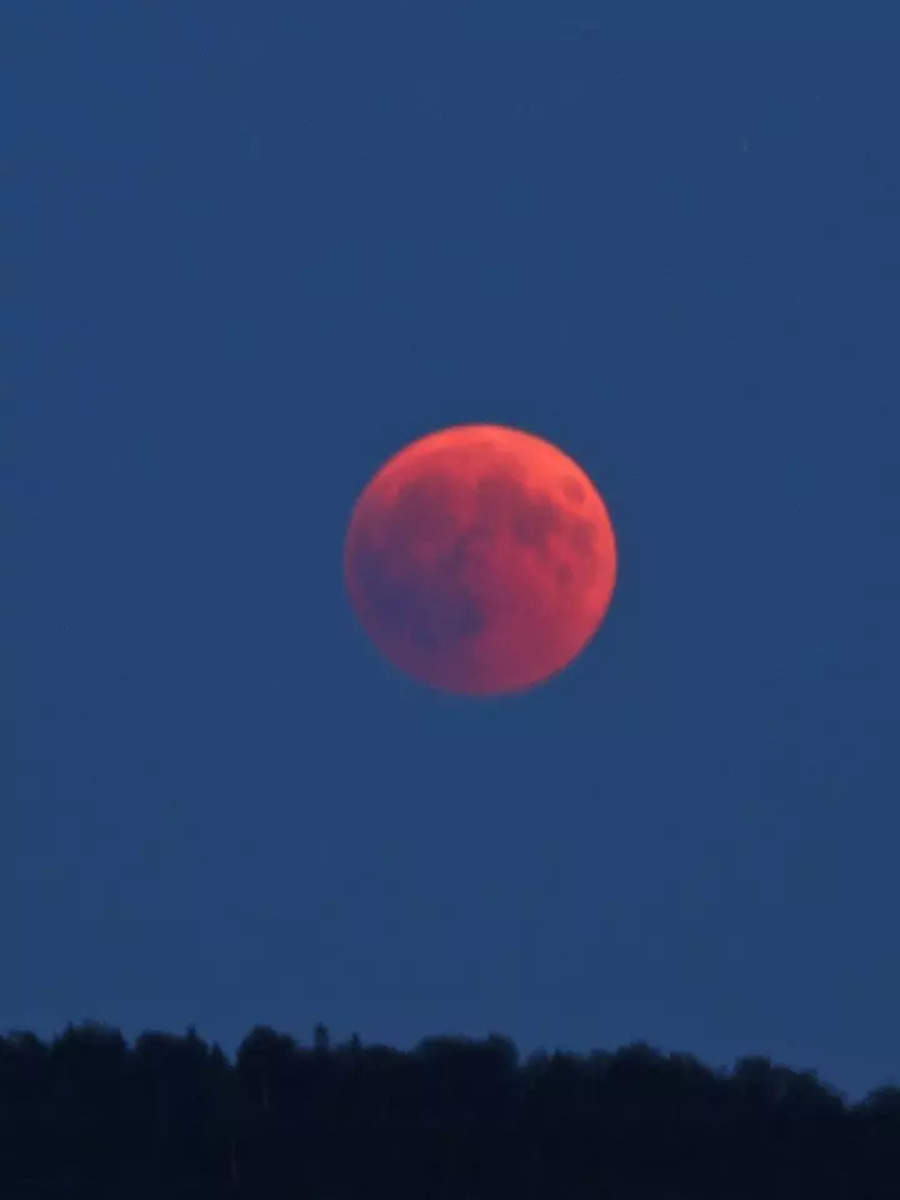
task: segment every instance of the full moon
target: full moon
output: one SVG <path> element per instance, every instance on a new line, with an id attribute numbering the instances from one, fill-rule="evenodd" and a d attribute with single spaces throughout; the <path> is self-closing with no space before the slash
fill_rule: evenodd
<path id="1" fill-rule="evenodd" d="M 344 577 L 349 599 L 361 625 L 379 651 L 401 671 L 427 685 L 453 693 L 484 696 L 519 691 L 538 684 L 566 667 L 589 643 L 608 610 L 615 584 L 618 557 L 613 529 L 603 498 L 582 468 L 563 451 L 536 435 L 503 426 L 473 423 L 430 433 L 400 450 L 379 469 L 361 493 L 351 515 L 344 550 Z"/>

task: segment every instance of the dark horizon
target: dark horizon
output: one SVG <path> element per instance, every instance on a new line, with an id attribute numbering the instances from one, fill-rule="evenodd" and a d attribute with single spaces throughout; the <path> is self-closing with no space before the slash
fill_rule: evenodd
<path id="1" fill-rule="evenodd" d="M 734 1200 L 796 1198 L 798 1188 L 823 1200 L 889 1200 L 900 1176 L 900 1088 L 881 1088 L 853 1107 L 811 1072 L 791 1072 L 762 1057 L 742 1057 L 731 1073 L 715 1072 L 690 1054 L 664 1056 L 645 1042 L 583 1055 L 555 1051 L 522 1058 L 513 1041 L 496 1031 L 482 1040 L 443 1035 L 424 1038 L 408 1054 L 354 1037 L 336 1046 L 320 1021 L 308 1047 L 269 1027 L 255 1026 L 243 1039 L 233 1063 L 190 1028 L 182 1036 L 147 1030 L 129 1046 L 118 1030 L 93 1023 L 70 1027 L 48 1046 L 26 1032 L 0 1041 L 0 1110 L 5 1137 L 0 1138 L 0 1175 L 10 1196 L 63 1195 L 74 1200 L 116 1195 L 209 1198 L 241 1193 L 261 1197 L 357 1197 L 362 1194 L 465 1196 L 604 1196 L 609 1200 L 719 1200 L 724 1193 Z"/>
<path id="2" fill-rule="evenodd" d="M 128 1051 L 134 1051 L 143 1039 L 159 1037 L 176 1041 L 194 1037 L 235 1067 L 246 1044 L 261 1034 L 302 1051 L 326 1045 L 340 1052 L 354 1047 L 369 1050 L 385 1050 L 401 1056 L 415 1056 L 427 1045 L 441 1043 L 462 1047 L 492 1045 L 499 1039 L 509 1048 L 519 1066 L 556 1057 L 582 1062 L 631 1053 L 636 1047 L 660 1061 L 678 1062 L 689 1059 L 711 1076 L 723 1081 L 738 1078 L 742 1063 L 766 1063 L 772 1071 L 797 1080 L 811 1080 L 848 1111 L 864 1108 L 876 1101 L 888 1100 L 892 1105 L 896 1102 L 900 1116 L 900 1084 L 878 1084 L 856 1099 L 824 1076 L 814 1064 L 796 1067 L 759 1052 L 738 1054 L 731 1064 L 709 1063 L 688 1049 L 665 1050 L 644 1037 L 618 1046 L 597 1044 L 583 1050 L 560 1045 L 540 1045 L 526 1052 L 501 1030 L 492 1029 L 479 1036 L 446 1030 L 423 1035 L 410 1045 L 400 1046 L 363 1038 L 356 1029 L 341 1039 L 336 1037 L 327 1021 L 314 1022 L 310 1037 L 305 1037 L 296 1030 L 276 1028 L 264 1023 L 256 1024 L 242 1034 L 231 1048 L 205 1036 L 203 1029 L 191 1022 L 178 1032 L 153 1026 L 128 1034 L 112 1023 L 92 1018 L 67 1021 L 63 1027 L 48 1035 L 42 1035 L 31 1029 L 15 1028 L 0 1030 L 0 1045 L 35 1039 L 49 1050 L 54 1046 L 84 1036 L 88 1042 L 96 1036 L 120 1039 Z"/>

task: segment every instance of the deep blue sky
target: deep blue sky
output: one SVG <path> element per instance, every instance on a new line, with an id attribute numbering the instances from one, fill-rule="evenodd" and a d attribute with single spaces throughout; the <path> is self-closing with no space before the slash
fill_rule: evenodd
<path id="1" fill-rule="evenodd" d="M 14 402 L 12 474 L 3 466 L 14 513 L 11 597 L 15 785 L 5 790 L 0 862 L 0 1027 L 58 1032 L 70 1019 L 198 1032 L 231 1050 L 255 1022 L 310 1038 L 314 1023 L 403 1047 L 438 1032 L 510 1034 L 522 1049 L 614 1047 L 637 1038 L 726 1066 L 746 1052 L 809 1068 L 854 1096 L 900 1075 L 899 557 L 900 86 L 894 30 L 744 26 L 687 7 L 595 6 L 592 28 L 568 26 L 587 6 L 488 5 L 477 20 L 422 15 L 430 6 L 274 3 L 18 3 L 5 8 L 4 275 L 13 303 L 2 370 Z M 387 456 L 427 430 L 474 419 L 512 424 L 550 438 L 581 462 L 605 495 L 618 533 L 622 571 L 609 618 L 583 658 L 547 686 L 487 703 L 442 696 L 395 675 L 366 643 L 342 593 L 341 542 L 355 496 Z"/>

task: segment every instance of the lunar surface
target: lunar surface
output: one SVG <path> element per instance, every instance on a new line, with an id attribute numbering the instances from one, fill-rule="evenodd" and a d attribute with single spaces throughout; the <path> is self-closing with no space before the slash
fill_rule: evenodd
<path id="1" fill-rule="evenodd" d="M 497 425 L 465 425 L 434 432 L 405 447 L 380 468 L 362 492 L 351 515 L 344 551 L 344 578 L 351 604 L 364 630 L 381 653 L 404 673 L 432 687 L 459 694 L 490 695 L 527 689 L 562 670 L 585 648 L 605 616 L 613 594 L 617 567 L 615 536 L 604 501 L 586 473 L 563 451 L 533 434 Z"/>

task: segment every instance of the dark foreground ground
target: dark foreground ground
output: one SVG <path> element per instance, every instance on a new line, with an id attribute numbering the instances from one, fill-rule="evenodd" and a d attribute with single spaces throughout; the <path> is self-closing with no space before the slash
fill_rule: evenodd
<path id="1" fill-rule="evenodd" d="M 506 1196 L 581 1200 L 775 1200 L 780 1197 L 861 1200 L 900 1199 L 900 1088 L 881 1088 L 854 1106 L 812 1074 L 792 1071 L 759 1057 L 739 1060 L 732 1072 L 714 1071 L 688 1055 L 663 1055 L 641 1042 L 610 1053 L 534 1055 L 523 1063 L 509 1039 L 428 1038 L 410 1052 L 361 1044 L 358 1038 L 333 1047 L 323 1026 L 317 1027 L 311 1047 L 260 1026 L 247 1035 L 233 1062 L 190 1029 L 184 1037 L 148 1031 L 130 1045 L 117 1030 L 91 1024 L 71 1027 L 49 1044 L 26 1032 L 0 1038 L 0 1199 L 55 1197 L 70 1200 L 212 1198 L 233 1196 L 353 1200 L 384 1195 L 394 1200 L 498 1200 Z"/>

